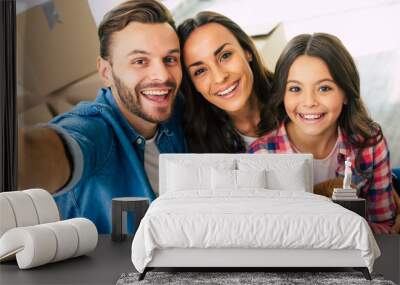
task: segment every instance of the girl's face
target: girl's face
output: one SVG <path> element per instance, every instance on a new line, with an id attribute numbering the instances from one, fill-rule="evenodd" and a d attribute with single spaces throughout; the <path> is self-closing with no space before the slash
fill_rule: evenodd
<path id="1" fill-rule="evenodd" d="M 253 87 L 253 74 L 249 64 L 251 60 L 251 54 L 243 49 L 233 34 L 226 28 L 220 24 L 210 23 L 196 29 L 188 38 L 184 46 L 183 53 L 185 65 L 189 73 L 191 79 L 196 89 L 206 100 L 229 113 L 239 112 L 249 106 Z"/>
<path id="2" fill-rule="evenodd" d="M 346 104 L 346 99 L 344 93 L 334 81 L 325 62 L 321 58 L 303 55 L 295 60 L 290 68 L 287 81 L 284 97 L 284 105 L 293 127 L 297 134 L 305 136 L 319 136 L 335 134 L 337 127 L 337 122 L 342 110 L 343 104 Z"/>

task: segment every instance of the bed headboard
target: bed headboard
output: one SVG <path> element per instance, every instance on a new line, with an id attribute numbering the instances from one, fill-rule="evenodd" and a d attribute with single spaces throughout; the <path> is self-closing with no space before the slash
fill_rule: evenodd
<path id="1" fill-rule="evenodd" d="M 240 169 L 244 167 L 257 167 L 257 165 L 262 165 L 262 167 L 274 167 L 278 164 L 285 174 L 289 174 L 294 171 L 301 172 L 300 174 L 304 180 L 307 192 L 313 192 L 313 156 L 310 154 L 195 154 L 160 154 L 159 159 L 159 193 L 161 195 L 167 192 L 168 179 L 171 179 L 168 174 L 168 169 L 175 164 L 187 165 L 187 167 L 206 166 L 219 166 L 224 165 L 228 168 L 233 169 Z M 300 169 L 296 166 L 301 166 Z"/>

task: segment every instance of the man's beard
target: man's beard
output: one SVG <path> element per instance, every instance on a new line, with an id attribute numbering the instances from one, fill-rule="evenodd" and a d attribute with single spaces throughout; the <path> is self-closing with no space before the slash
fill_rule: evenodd
<path id="1" fill-rule="evenodd" d="M 113 73 L 113 76 L 116 90 L 121 101 L 127 110 L 134 115 L 135 115 L 148 122 L 157 124 L 162 123 L 168 120 L 171 114 L 171 112 L 164 118 L 158 118 L 147 113 L 142 110 L 140 90 L 146 88 L 163 88 L 167 87 L 172 88 L 170 96 L 174 97 L 176 90 L 176 85 L 174 82 L 170 81 L 161 84 L 159 83 L 139 84 L 135 86 L 135 90 L 133 93 L 122 81 L 122 80 Z M 172 108 L 175 98 L 171 98 L 171 107 L 158 107 L 159 113 L 165 113 L 165 108 Z"/>

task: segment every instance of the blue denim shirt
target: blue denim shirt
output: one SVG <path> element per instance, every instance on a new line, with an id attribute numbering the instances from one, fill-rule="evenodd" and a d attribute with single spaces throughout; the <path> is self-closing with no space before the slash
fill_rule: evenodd
<path id="1" fill-rule="evenodd" d="M 111 204 L 112 198 L 129 196 L 146 197 L 151 201 L 155 199 L 155 195 L 151 187 L 144 169 L 144 157 L 145 139 L 133 129 L 120 111 L 113 97 L 110 89 L 100 89 L 95 102 L 83 102 L 79 104 L 71 111 L 56 117 L 47 126 L 53 129 L 62 137 L 69 154 L 72 165 L 72 175 L 67 185 L 54 195 L 55 199 L 60 211 L 61 216 L 65 219 L 76 217 L 85 217 L 93 221 L 96 225 L 99 233 L 111 233 Z M 183 131 L 181 127 L 182 100 L 181 96 L 177 96 L 172 117 L 166 123 L 160 124 L 155 141 L 160 153 L 179 153 L 186 152 Z M 128 221 L 128 232 L 133 231 L 132 221 Z"/>

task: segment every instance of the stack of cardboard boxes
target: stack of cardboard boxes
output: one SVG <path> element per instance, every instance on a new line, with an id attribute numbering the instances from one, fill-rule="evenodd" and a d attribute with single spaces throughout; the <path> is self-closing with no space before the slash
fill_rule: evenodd
<path id="1" fill-rule="evenodd" d="M 96 59 L 99 53 L 99 46 L 97 36 L 97 29 L 87 2 L 83 0 L 70 1 L 60 0 L 54 0 L 32 8 L 22 13 L 17 15 L 17 78 L 18 88 L 17 103 L 19 126 L 28 126 L 38 123 L 46 122 L 57 114 L 70 110 L 76 103 L 82 100 L 94 100 L 96 92 L 102 85 L 96 70 Z"/>

